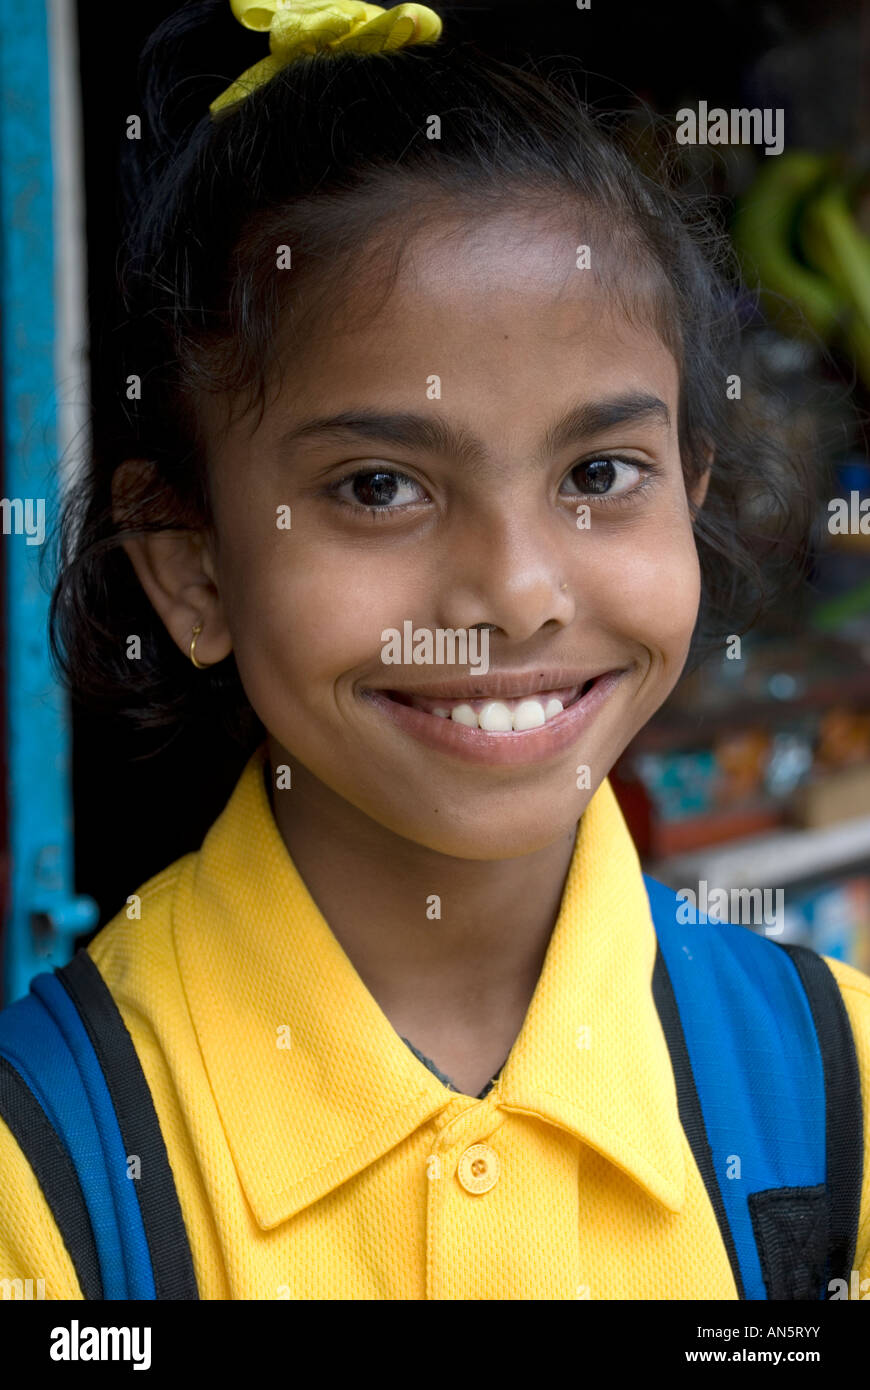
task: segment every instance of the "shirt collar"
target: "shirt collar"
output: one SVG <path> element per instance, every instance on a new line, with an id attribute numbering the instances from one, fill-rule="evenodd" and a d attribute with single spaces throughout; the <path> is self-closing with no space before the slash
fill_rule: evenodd
<path id="1" fill-rule="evenodd" d="M 183 862 L 173 905 L 173 929 L 179 967 L 204 1064 L 242 1187 L 261 1229 L 271 1229 L 370 1165 L 456 1098 L 421 1065 L 384 1015 L 316 906 L 285 847 L 272 812 L 263 775 L 265 743 L 253 755 L 198 853 Z M 650 990 L 656 941 L 637 854 L 608 781 L 598 788 L 581 820 L 556 922 L 526 1019 L 492 1095 L 508 1110 L 530 1112 L 572 1133 L 606 1157 L 670 1211 L 682 1209 L 686 1183 L 683 1139 L 669 1054 Z"/>

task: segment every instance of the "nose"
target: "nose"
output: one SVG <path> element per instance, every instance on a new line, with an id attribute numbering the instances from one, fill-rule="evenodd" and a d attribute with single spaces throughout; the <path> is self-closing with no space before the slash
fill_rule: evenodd
<path id="1" fill-rule="evenodd" d="M 448 615 L 444 626 L 465 628 L 489 624 L 514 643 L 528 640 L 549 624 L 566 627 L 575 615 L 575 600 L 571 591 L 571 517 L 554 514 L 533 518 L 510 509 L 495 517 L 491 514 L 456 535 L 445 564 L 444 605 Z"/>

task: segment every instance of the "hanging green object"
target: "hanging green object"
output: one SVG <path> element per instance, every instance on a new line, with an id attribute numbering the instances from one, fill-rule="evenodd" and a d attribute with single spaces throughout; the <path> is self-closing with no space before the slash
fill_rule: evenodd
<path id="1" fill-rule="evenodd" d="M 854 184 L 841 178 L 831 178 L 805 207 L 800 226 L 800 237 L 806 256 L 845 302 L 846 313 L 842 327 L 843 344 L 855 359 L 856 367 L 864 382 L 870 384 L 870 240 L 861 230 L 853 210 Z"/>
<path id="2" fill-rule="evenodd" d="M 829 159 L 808 151 L 792 151 L 762 163 L 754 183 L 738 204 L 733 225 L 733 238 L 747 284 L 759 286 L 764 307 L 772 323 L 784 331 L 806 336 L 810 329 L 828 343 L 839 330 L 848 312 L 842 290 L 822 271 L 805 261 L 799 239 L 800 222 L 807 204 L 824 185 L 829 173 Z"/>

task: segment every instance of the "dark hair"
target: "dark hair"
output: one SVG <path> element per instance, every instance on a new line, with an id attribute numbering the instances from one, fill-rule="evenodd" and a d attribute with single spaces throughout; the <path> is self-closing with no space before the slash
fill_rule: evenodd
<path id="1" fill-rule="evenodd" d="M 142 590 L 120 541 L 130 531 L 212 525 L 201 404 L 211 393 L 260 408 L 285 330 L 301 338 L 307 315 L 327 315 L 344 279 L 386 246 L 402 251 L 391 229 L 422 225 L 438 205 L 480 211 L 506 197 L 562 212 L 574 201 L 605 234 L 621 269 L 614 288 L 625 314 L 653 323 L 681 370 L 679 440 L 687 482 L 702 470 L 708 445 L 716 452 L 707 500 L 693 520 L 702 573 L 702 600 L 694 650 L 745 628 L 801 566 L 807 547 L 811 490 L 752 404 L 726 398 L 726 377 L 738 369 L 741 339 L 739 275 L 716 212 L 677 186 L 673 138 L 662 142 L 651 118 L 644 129 L 645 168 L 633 154 L 626 120 L 590 110 L 580 97 L 581 65 L 560 55 L 558 76 L 531 61 L 511 67 L 444 33 L 438 42 L 379 54 L 337 53 L 299 58 L 240 104 L 212 120 L 207 103 L 265 51 L 263 35 L 252 45 L 222 0 L 198 0 L 183 6 L 154 32 L 141 55 L 142 140 L 122 140 L 123 233 L 117 265 L 117 322 L 98 345 L 94 374 L 115 384 L 95 417 L 90 464 L 66 502 L 60 533 L 61 560 L 50 616 L 52 651 L 74 698 L 98 710 L 128 716 L 138 727 L 177 731 L 192 720 L 213 719 L 249 748 L 264 732 L 244 693 L 232 655 L 206 672 L 196 671 L 171 640 Z M 124 523 L 112 521 L 112 475 L 126 457 L 150 460 L 152 472 Z M 275 274 L 276 245 L 292 244 L 293 277 Z M 125 642 L 132 631 L 143 635 L 141 660 L 129 662 Z M 124 383 L 133 372 L 142 380 L 141 400 L 128 401 Z M 442 117 L 441 139 L 426 138 L 432 113 Z M 386 258 L 385 288 L 397 263 Z"/>

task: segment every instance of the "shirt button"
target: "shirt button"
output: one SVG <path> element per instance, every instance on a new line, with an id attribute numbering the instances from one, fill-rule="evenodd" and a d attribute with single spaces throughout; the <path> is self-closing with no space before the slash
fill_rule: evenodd
<path id="1" fill-rule="evenodd" d="M 478 1195 L 489 1191 L 497 1183 L 500 1172 L 500 1163 L 497 1153 L 487 1144 L 476 1144 L 469 1147 L 461 1156 L 458 1163 L 457 1175 L 462 1186 L 471 1194 Z"/>

